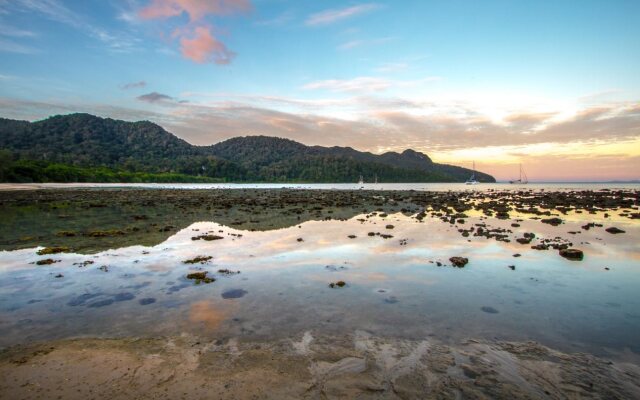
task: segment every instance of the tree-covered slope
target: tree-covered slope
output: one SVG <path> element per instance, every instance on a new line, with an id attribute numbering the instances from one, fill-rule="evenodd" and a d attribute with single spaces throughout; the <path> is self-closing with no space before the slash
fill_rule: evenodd
<path id="1" fill-rule="evenodd" d="M 450 182 L 463 181 L 471 175 L 471 170 L 453 166 L 434 163 L 424 154 L 410 150 L 399 153 L 391 152 L 378 155 L 343 147 L 307 146 L 289 139 L 261 136 L 237 137 L 209 146 L 194 146 L 150 122 L 127 122 L 85 114 L 73 114 L 53 117 L 32 123 L 0 118 L 0 162 L 0 179 L 4 181 L 44 181 L 105 180 L 103 172 L 110 171 L 108 180 L 113 181 L 123 176 L 137 176 L 135 179 L 166 180 L 169 174 L 181 174 L 179 179 L 184 181 L 184 176 L 200 177 L 193 180 L 235 181 L 355 182 L 361 174 L 370 182 L 376 175 L 380 182 Z M 475 173 L 479 180 L 493 182 L 493 178 L 487 174 Z M 154 174 L 165 174 L 161 177 L 150 178 Z"/>

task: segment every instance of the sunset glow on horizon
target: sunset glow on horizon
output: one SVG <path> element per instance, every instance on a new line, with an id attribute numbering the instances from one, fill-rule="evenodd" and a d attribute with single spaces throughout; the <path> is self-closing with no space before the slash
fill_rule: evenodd
<path id="1" fill-rule="evenodd" d="M 476 168 L 501 180 L 516 178 L 521 163 L 532 181 L 599 181 L 640 180 L 640 2 L 592 0 L 578 2 L 448 1 L 377 1 L 373 2 L 242 0 L 0 0 L 0 117 L 34 121 L 58 114 L 81 112 L 130 121 L 149 120 L 193 144 L 208 145 L 236 136 L 261 135 L 284 137 L 309 145 L 346 146 L 375 153 L 412 149 L 423 152 L 435 161 Z"/>

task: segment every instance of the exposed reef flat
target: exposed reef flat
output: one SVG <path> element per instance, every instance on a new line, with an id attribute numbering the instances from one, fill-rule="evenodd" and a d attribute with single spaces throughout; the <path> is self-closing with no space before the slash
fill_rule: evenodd
<path id="1" fill-rule="evenodd" d="M 558 192 L 524 190 L 520 191 L 470 191 L 446 192 L 334 190 L 250 189 L 218 190 L 80 189 L 52 190 L 0 191 L 0 217 L 4 222 L 0 228 L 0 250 L 11 250 L 41 246 L 67 246 L 78 252 L 91 253 L 111 248 L 137 244 L 149 246 L 161 243 L 176 232 L 198 221 L 211 220 L 241 230 L 273 230 L 292 226 L 311 220 L 348 219 L 363 213 L 385 213 L 401 212 L 421 220 L 428 216 L 442 219 L 452 224 L 463 223 L 469 214 L 500 219 L 516 219 L 520 217 L 551 219 L 562 225 L 563 215 L 578 213 L 590 214 L 609 213 L 626 220 L 640 218 L 638 207 L 639 190 L 564 191 Z M 503 231 L 492 231 L 480 226 L 461 228 L 462 235 L 476 234 L 502 240 L 508 235 Z M 552 247 L 550 243 L 540 243 L 540 249 Z"/>
<path id="2" fill-rule="evenodd" d="M 0 352 L 0 396 L 9 399 L 61 398 L 66 399 L 172 399 L 187 398 L 210 399 L 323 399 L 327 398 L 362 399 L 547 399 L 587 398 L 592 399 L 625 399 L 640 398 L 640 366 L 622 362 L 612 363 L 590 355 L 561 353 L 533 342 L 490 342 L 470 340 L 453 347 L 427 340 L 417 341 L 378 338 L 359 330 L 351 335 L 336 337 L 315 337 L 311 331 L 293 339 L 269 342 L 243 342 L 233 339 L 207 341 L 187 336 L 157 339 L 79 339 L 16 347 Z"/>

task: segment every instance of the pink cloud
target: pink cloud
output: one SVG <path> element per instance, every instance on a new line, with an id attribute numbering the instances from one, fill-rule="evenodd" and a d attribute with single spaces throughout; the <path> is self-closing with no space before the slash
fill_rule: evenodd
<path id="1" fill-rule="evenodd" d="M 250 0 L 152 0 L 150 4 L 143 8 L 139 12 L 139 16 L 144 19 L 161 19 L 175 17 L 184 13 L 188 14 L 191 21 L 197 21 L 209 14 L 214 15 L 230 15 L 250 11 L 252 7 Z"/>
<path id="2" fill-rule="evenodd" d="M 186 26 L 175 28 L 170 36 L 174 39 L 179 39 L 182 56 L 197 63 L 205 63 L 212 62 L 220 65 L 229 64 L 237 54 L 227 48 L 225 44 L 212 35 L 210 26 L 203 19 L 208 16 L 221 16 L 247 12 L 253 8 L 250 0 L 150 0 L 149 4 L 138 12 L 139 17 L 143 19 L 166 19 L 180 16 L 184 14 L 189 15 L 189 22 Z"/>
<path id="3" fill-rule="evenodd" d="M 180 39 L 181 51 L 183 56 L 197 63 L 206 63 L 212 61 L 219 65 L 229 64 L 235 55 L 235 53 L 231 51 L 221 42 L 212 36 L 209 28 L 203 26 L 195 28 L 193 37 L 191 38 L 184 36 Z"/>

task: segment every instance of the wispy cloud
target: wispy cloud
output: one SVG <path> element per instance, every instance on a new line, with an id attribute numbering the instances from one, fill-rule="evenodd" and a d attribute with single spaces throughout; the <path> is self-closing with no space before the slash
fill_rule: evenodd
<path id="1" fill-rule="evenodd" d="M 309 16 L 305 22 L 309 26 L 317 26 L 330 24 L 366 13 L 380 8 L 381 6 L 375 3 L 367 3 L 339 9 L 329 9 Z"/>
<path id="2" fill-rule="evenodd" d="M 5 52 L 23 54 L 33 54 L 38 53 L 38 50 L 34 48 L 17 43 L 11 40 L 7 39 L 0 38 L 0 52 Z"/>
<path id="3" fill-rule="evenodd" d="M 292 11 L 288 10 L 272 18 L 268 19 L 264 19 L 256 22 L 256 25 L 261 26 L 271 26 L 269 27 L 277 26 L 281 26 L 293 20 L 296 17 Z"/>
<path id="4" fill-rule="evenodd" d="M 37 36 L 35 32 L 14 27 L 3 23 L 0 27 L 0 35 L 4 36 L 19 37 L 33 37 Z"/>
<path id="5" fill-rule="evenodd" d="M 391 37 L 381 37 L 383 38 L 369 39 L 360 39 L 352 40 L 345 42 L 338 46 L 338 50 L 347 50 L 352 49 L 358 47 L 370 46 L 379 45 L 390 42 L 395 38 Z"/>
<path id="6" fill-rule="evenodd" d="M 147 82 L 145 81 L 138 81 L 136 82 L 131 82 L 123 85 L 120 87 L 124 90 L 134 89 L 139 88 L 143 88 L 147 86 Z"/>
<path id="7" fill-rule="evenodd" d="M 151 0 L 147 5 L 138 11 L 138 16 L 143 19 L 150 20 L 162 20 L 187 15 L 190 21 L 186 26 L 173 30 L 172 37 L 179 38 L 181 52 L 184 57 L 198 63 L 206 63 L 210 62 L 221 65 L 229 64 L 237 54 L 227 48 L 225 44 L 213 35 L 211 25 L 203 20 L 208 16 L 225 16 L 249 12 L 253 8 L 250 0 Z"/>
<path id="8" fill-rule="evenodd" d="M 385 63 L 381 65 L 375 69 L 376 72 L 385 73 L 390 73 L 403 71 L 409 68 L 409 65 L 406 63 L 400 62 L 398 63 Z"/>
<path id="9" fill-rule="evenodd" d="M 8 14 L 9 10 L 15 11 L 32 12 L 40 14 L 49 19 L 75 28 L 84 33 L 102 42 L 111 50 L 117 52 L 127 52 L 133 50 L 139 42 L 138 39 L 122 33 L 113 33 L 91 23 L 83 16 L 71 10 L 58 0 L 13 0 L 10 2 L 0 3 L 0 7 L 4 6 L 4 9 Z"/>
<path id="10" fill-rule="evenodd" d="M 334 92 L 370 92 L 386 90 L 392 85 L 391 81 L 383 78 L 369 77 L 359 77 L 345 80 L 338 79 L 322 80 L 309 83 L 303 86 L 303 89 L 310 90 L 322 89 Z"/>
<path id="11" fill-rule="evenodd" d="M 335 79 L 315 81 L 304 85 L 302 88 L 306 90 L 327 90 L 333 92 L 359 92 L 363 93 L 372 92 L 383 91 L 394 86 L 401 87 L 414 86 L 414 85 L 437 81 L 441 79 L 440 77 L 426 77 L 421 79 L 404 81 L 400 80 L 394 80 L 377 77 L 368 77 L 358 77 L 350 79 Z"/>

